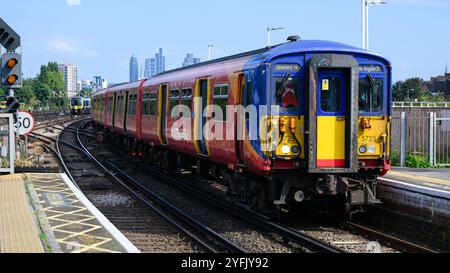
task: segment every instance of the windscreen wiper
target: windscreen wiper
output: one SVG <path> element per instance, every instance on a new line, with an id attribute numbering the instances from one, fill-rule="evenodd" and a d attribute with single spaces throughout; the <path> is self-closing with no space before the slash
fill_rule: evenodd
<path id="1" fill-rule="evenodd" d="M 279 88 L 276 93 L 278 95 L 276 96 L 281 95 L 281 91 L 282 91 L 285 85 L 290 77 L 290 73 L 287 73 L 283 78 L 281 82 L 281 84 Z"/>

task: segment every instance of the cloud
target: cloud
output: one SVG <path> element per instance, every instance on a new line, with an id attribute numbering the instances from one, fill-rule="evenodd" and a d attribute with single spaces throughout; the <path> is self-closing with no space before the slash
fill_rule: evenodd
<path id="1" fill-rule="evenodd" d="M 99 57 L 99 53 L 97 51 L 91 50 L 89 50 L 84 53 L 84 57 L 89 58 L 95 58 Z"/>
<path id="2" fill-rule="evenodd" d="M 68 42 L 64 41 L 56 41 L 52 43 L 51 46 L 54 51 L 63 53 L 72 52 L 77 50 L 77 48 L 69 44 Z"/>
<path id="3" fill-rule="evenodd" d="M 80 6 L 81 4 L 81 0 L 66 0 L 67 5 L 72 6 Z"/>
<path id="4" fill-rule="evenodd" d="M 57 55 L 64 56 L 68 56 L 86 59 L 91 59 L 98 58 L 100 55 L 99 51 L 95 50 L 90 43 L 86 41 L 86 39 L 70 37 L 51 37 L 47 39 L 47 43 L 46 50 L 51 53 Z"/>

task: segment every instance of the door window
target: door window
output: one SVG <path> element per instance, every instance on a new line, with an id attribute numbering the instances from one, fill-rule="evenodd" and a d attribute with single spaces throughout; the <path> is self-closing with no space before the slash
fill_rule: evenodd
<path id="1" fill-rule="evenodd" d="M 320 105 L 321 111 L 329 113 L 340 112 L 341 108 L 341 79 L 338 77 L 326 77 L 321 79 L 320 101 Z"/>

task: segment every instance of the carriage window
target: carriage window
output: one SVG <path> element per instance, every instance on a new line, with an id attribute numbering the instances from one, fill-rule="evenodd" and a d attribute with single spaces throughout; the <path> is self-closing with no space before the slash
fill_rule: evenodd
<path id="1" fill-rule="evenodd" d="M 179 90 L 171 90 L 170 107 L 170 111 L 172 111 L 172 110 L 175 106 L 179 105 Z"/>
<path id="2" fill-rule="evenodd" d="M 341 98 L 340 100 L 341 92 L 341 79 L 338 77 L 332 77 L 328 78 L 323 78 L 321 81 L 321 93 L 320 100 L 321 110 L 324 112 L 339 112 L 341 108 Z"/>
<path id="3" fill-rule="evenodd" d="M 133 95 L 129 95 L 128 111 L 129 116 L 130 115 L 133 115 L 133 97 L 134 97 Z"/>
<path id="4" fill-rule="evenodd" d="M 145 93 L 143 94 L 142 103 L 142 115 L 149 115 L 149 110 L 148 112 L 149 106 L 149 93 Z"/>
<path id="5" fill-rule="evenodd" d="M 294 111 L 298 110 L 299 106 L 300 83 L 300 79 L 297 77 L 292 77 L 289 73 L 282 77 L 275 77 L 275 98 L 276 104 L 280 106 L 282 111 Z"/>
<path id="6" fill-rule="evenodd" d="M 214 104 L 220 107 L 222 111 L 222 121 L 226 119 L 226 108 L 228 101 L 228 88 L 229 88 L 228 84 L 222 84 L 218 85 L 215 85 L 214 90 L 214 94 L 213 101 L 214 99 Z M 216 120 L 219 120 L 215 117 L 212 117 Z"/>
<path id="7" fill-rule="evenodd" d="M 191 109 L 192 97 L 192 89 L 188 88 L 190 89 L 183 89 L 181 93 L 181 102 L 182 104 L 187 106 L 190 110 Z"/>
<path id="8" fill-rule="evenodd" d="M 108 98 L 108 112 L 111 113 L 112 113 L 113 109 L 113 98 L 112 96 Z"/>
<path id="9" fill-rule="evenodd" d="M 382 112 L 382 100 L 383 80 L 380 78 L 374 78 L 368 75 L 366 77 L 360 78 L 359 83 L 359 112 L 369 113 L 378 112 Z"/>
<path id="10" fill-rule="evenodd" d="M 156 116 L 157 114 L 157 92 L 155 91 L 151 93 L 150 92 L 149 101 L 149 115 Z"/>

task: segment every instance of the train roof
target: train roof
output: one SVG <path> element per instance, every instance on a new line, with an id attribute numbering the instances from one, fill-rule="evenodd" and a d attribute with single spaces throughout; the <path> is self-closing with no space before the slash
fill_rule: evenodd
<path id="1" fill-rule="evenodd" d="M 175 69 L 164 72 L 153 77 L 154 78 L 176 72 L 188 70 L 195 68 L 228 61 L 246 57 L 250 58 L 245 68 L 251 69 L 263 63 L 270 62 L 276 58 L 284 55 L 314 53 L 323 52 L 359 54 L 374 57 L 382 60 L 387 64 L 391 63 L 384 57 L 378 53 L 341 43 L 331 41 L 319 40 L 299 40 L 276 45 L 271 47 L 267 47 L 216 59 L 209 61 L 203 62 L 185 67 Z M 112 88 L 98 91 L 96 94 L 103 93 L 107 90 L 113 91 L 125 88 L 132 88 L 137 87 L 141 84 L 142 80 L 140 81 L 118 85 Z"/>
<path id="2" fill-rule="evenodd" d="M 383 59 L 387 64 L 389 61 L 381 55 L 375 52 L 366 50 L 337 42 L 321 40 L 297 40 L 299 41 L 289 42 L 273 46 L 237 54 L 200 63 L 167 71 L 157 75 L 157 76 L 169 74 L 174 72 L 186 70 L 211 64 L 223 62 L 240 58 L 253 56 L 248 66 L 251 66 L 251 62 L 255 62 L 256 66 L 264 62 L 270 62 L 275 58 L 284 55 L 303 53 L 325 52 L 346 53 L 353 53 L 367 55 Z"/>
<path id="3" fill-rule="evenodd" d="M 274 47 L 270 50 L 263 53 L 259 56 L 255 58 L 258 61 L 269 62 L 278 57 L 284 55 L 303 53 L 332 52 L 337 53 L 349 53 L 366 55 L 383 59 L 386 63 L 390 63 L 386 58 L 376 52 L 370 51 L 349 45 L 331 41 L 317 40 L 300 40 L 298 41 L 285 43 Z"/>

